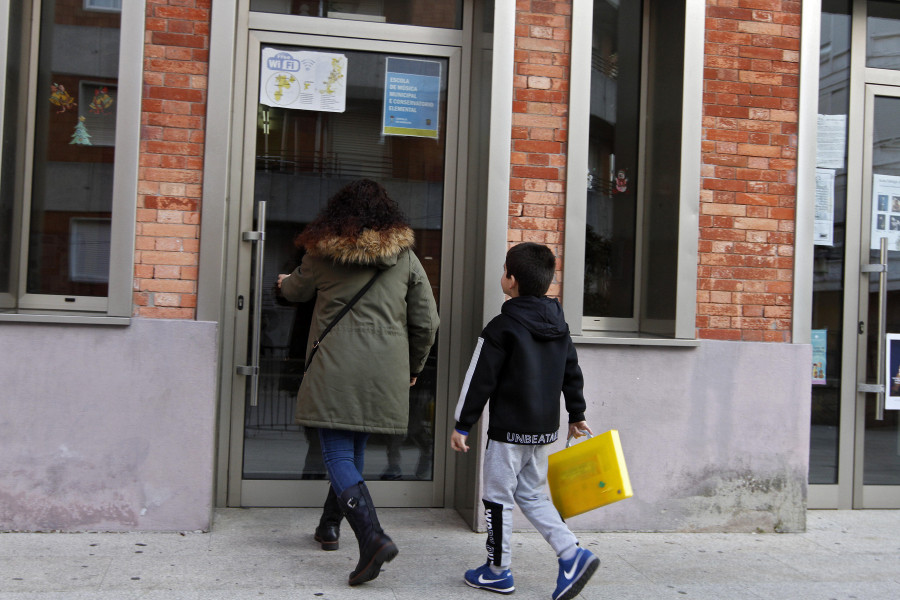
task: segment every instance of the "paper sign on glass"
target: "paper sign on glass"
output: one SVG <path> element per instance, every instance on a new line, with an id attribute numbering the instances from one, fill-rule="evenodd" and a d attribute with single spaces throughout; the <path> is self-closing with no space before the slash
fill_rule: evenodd
<path id="1" fill-rule="evenodd" d="M 885 359 L 886 363 L 887 373 L 885 400 L 885 410 L 900 410 L 900 334 L 886 334 L 886 354 Z"/>
<path id="2" fill-rule="evenodd" d="M 386 64 L 383 120 L 383 134 L 434 138 L 438 138 L 438 127 L 441 75 L 441 63 L 437 61 L 387 57 Z"/>
<path id="3" fill-rule="evenodd" d="M 872 174 L 872 214 L 870 244 L 871 250 L 878 250 L 880 246 L 880 238 L 887 238 L 888 250 L 900 250 L 900 177 L 888 175 Z"/>
<path id="4" fill-rule="evenodd" d="M 267 106 L 330 112 L 344 112 L 346 104 L 346 88 L 347 60 L 345 55 L 340 54 L 305 51 L 288 51 L 264 46 L 262 50 L 260 70 L 260 103 Z"/>
<path id="5" fill-rule="evenodd" d="M 847 115 L 835 115 L 817 114 L 817 139 L 816 166 L 825 168 L 836 169 L 844 168 L 846 157 Z"/>
<path id="6" fill-rule="evenodd" d="M 833 246 L 834 242 L 835 169 L 816 168 L 816 177 L 815 215 L 814 232 L 814 245 Z"/>
<path id="7" fill-rule="evenodd" d="M 827 382 L 827 329 L 816 329 L 811 331 L 812 359 L 812 385 L 825 385 Z"/>

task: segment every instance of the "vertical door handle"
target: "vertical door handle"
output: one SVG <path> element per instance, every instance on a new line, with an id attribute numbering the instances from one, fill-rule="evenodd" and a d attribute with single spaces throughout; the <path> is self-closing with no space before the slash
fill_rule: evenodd
<path id="1" fill-rule="evenodd" d="M 263 269 L 266 215 L 266 201 L 259 201 L 257 205 L 257 226 L 256 231 L 244 231 L 241 239 L 255 244 L 255 266 L 253 300 L 253 311 L 251 317 L 252 324 L 250 365 L 236 367 L 236 373 L 250 376 L 250 406 L 257 406 L 258 402 L 260 355 L 260 334 L 262 306 Z"/>
<path id="2" fill-rule="evenodd" d="M 878 327 L 877 350 L 876 381 L 881 388 L 876 394 L 876 420 L 884 420 L 885 398 L 888 384 L 885 369 L 887 314 L 887 287 L 888 261 L 887 238 L 883 236 L 880 240 L 880 268 L 878 272 L 878 313 L 879 323 Z"/>

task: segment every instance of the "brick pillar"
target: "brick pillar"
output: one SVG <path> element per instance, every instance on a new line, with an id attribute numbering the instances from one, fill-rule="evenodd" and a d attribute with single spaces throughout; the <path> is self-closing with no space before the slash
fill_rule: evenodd
<path id="1" fill-rule="evenodd" d="M 557 274 L 547 294 L 558 297 L 561 291 L 565 202 L 566 153 L 571 27 L 571 0 L 554 1 L 518 0 L 517 5 L 514 92 L 512 111 L 512 142 L 508 242 L 532 241 L 548 244 L 558 257 Z"/>
<path id="2" fill-rule="evenodd" d="M 702 175 L 697 308 L 696 326 L 699 338 L 735 340 L 789 342 L 791 338 L 796 170 L 801 2 L 781 0 L 707 0 L 702 153 Z"/>
<path id="3" fill-rule="evenodd" d="M 199 248 L 199 214 L 202 186 L 207 79 L 209 51 L 210 0 L 148 0 L 146 20 L 141 134 L 134 286 L 134 315 L 143 317 L 189 319 L 195 317 Z"/>

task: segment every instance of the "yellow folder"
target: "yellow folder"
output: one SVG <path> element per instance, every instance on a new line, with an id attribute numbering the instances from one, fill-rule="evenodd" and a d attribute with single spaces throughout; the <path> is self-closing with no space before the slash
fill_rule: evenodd
<path id="1" fill-rule="evenodd" d="M 564 519 L 631 497 L 633 493 L 622 451 L 618 431 L 612 430 L 573 445 L 570 438 L 565 449 L 549 455 L 548 481 L 554 505 Z"/>

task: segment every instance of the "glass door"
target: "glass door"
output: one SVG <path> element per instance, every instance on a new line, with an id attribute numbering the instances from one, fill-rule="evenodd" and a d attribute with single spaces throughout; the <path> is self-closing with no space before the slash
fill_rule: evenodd
<path id="1" fill-rule="evenodd" d="M 360 177 L 379 181 L 404 210 L 416 235 L 415 249 L 426 270 L 442 315 L 448 302 L 449 218 L 453 212 L 458 92 L 459 52 L 457 48 L 256 32 L 250 35 L 244 140 L 242 214 L 238 284 L 236 316 L 229 504 L 247 506 L 320 506 L 328 486 L 316 430 L 294 424 L 294 408 L 301 377 L 312 305 L 288 303 L 276 294 L 274 284 L 279 273 L 290 273 L 303 255 L 296 238 L 338 189 Z M 405 436 L 372 435 L 367 448 L 364 475 L 381 506 L 441 506 L 447 385 L 438 385 L 447 372 L 444 340 L 440 336 L 409 398 L 409 428 Z"/>
<path id="2" fill-rule="evenodd" d="M 836 0 L 822 4 L 816 161 L 816 209 L 812 317 L 812 396 L 808 506 L 812 508 L 900 508 L 900 431 L 896 401 L 886 401 L 885 394 L 900 396 L 900 346 L 889 352 L 889 337 L 900 333 L 900 73 L 900 4 L 877 0 Z"/>
<path id="3" fill-rule="evenodd" d="M 900 87 L 869 85 L 866 89 L 864 162 L 863 201 L 864 212 L 861 254 L 863 258 L 860 292 L 860 322 L 865 324 L 865 335 L 859 336 L 859 373 L 865 375 L 865 381 L 874 388 L 860 387 L 856 409 L 854 484 L 854 506 L 858 508 L 900 508 L 900 431 L 895 403 L 885 400 L 885 393 L 900 397 L 900 346 L 895 347 L 891 357 L 893 368 L 885 364 L 888 349 L 887 334 L 900 334 Z M 886 385 L 885 391 L 866 391 Z"/>

